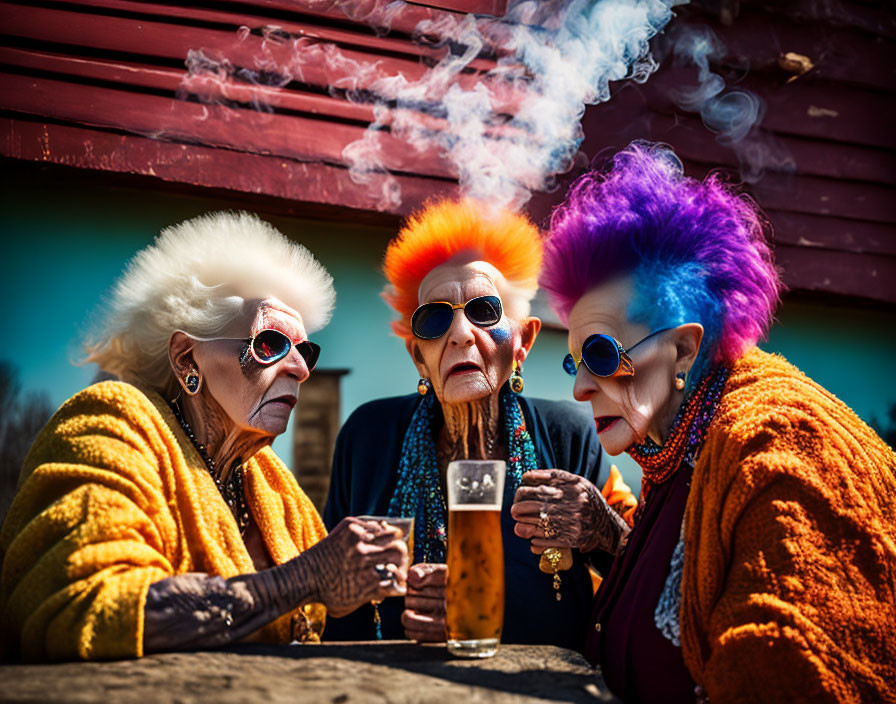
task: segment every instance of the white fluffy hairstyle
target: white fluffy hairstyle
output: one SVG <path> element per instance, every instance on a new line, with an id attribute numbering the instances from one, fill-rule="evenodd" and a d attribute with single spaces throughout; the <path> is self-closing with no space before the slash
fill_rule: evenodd
<path id="1" fill-rule="evenodd" d="M 86 362 L 96 362 L 102 371 L 128 381 L 146 384 L 166 393 L 177 389 L 168 358 L 169 337 L 177 329 L 199 337 L 214 337 L 245 312 L 245 302 L 276 298 L 299 312 L 309 334 L 327 325 L 336 299 L 331 276 L 304 246 L 287 240 L 277 229 L 250 213 L 214 212 L 163 229 L 155 242 L 137 253 L 128 264 L 102 308 L 95 329 L 85 342 Z"/>

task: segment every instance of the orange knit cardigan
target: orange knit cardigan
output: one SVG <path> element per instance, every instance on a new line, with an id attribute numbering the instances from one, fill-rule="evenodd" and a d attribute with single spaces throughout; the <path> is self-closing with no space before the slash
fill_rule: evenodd
<path id="1" fill-rule="evenodd" d="M 681 639 L 686 666 L 713 702 L 896 702 L 896 454 L 844 404 L 783 359 L 754 349 L 735 363 L 694 472 L 685 515 L 685 560 L 682 584 Z"/>

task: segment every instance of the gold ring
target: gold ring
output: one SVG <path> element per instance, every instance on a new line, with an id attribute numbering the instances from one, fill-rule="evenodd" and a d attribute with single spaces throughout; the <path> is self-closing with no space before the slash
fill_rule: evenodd
<path id="1" fill-rule="evenodd" d="M 540 522 L 544 537 L 548 539 L 554 537 L 554 531 L 551 525 L 550 518 L 546 512 L 542 510 L 539 515 Z"/>

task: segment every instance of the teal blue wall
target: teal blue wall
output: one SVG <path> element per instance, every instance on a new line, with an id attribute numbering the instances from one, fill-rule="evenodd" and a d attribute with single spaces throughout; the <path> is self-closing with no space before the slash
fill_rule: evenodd
<path id="1" fill-rule="evenodd" d="M 74 344 L 91 311 L 133 253 L 150 242 L 162 227 L 210 210 L 234 207 L 227 201 L 178 194 L 81 184 L 69 177 L 58 183 L 52 176 L 29 169 L 6 179 L 0 201 L 0 295 L 5 342 L 0 357 L 17 363 L 25 390 L 47 390 L 56 406 L 90 382 L 96 370 L 71 364 L 79 353 Z M 331 325 L 313 337 L 323 345 L 322 367 L 351 369 L 342 382 L 343 417 L 365 400 L 414 391 L 417 376 L 401 341 L 387 331 L 391 314 L 378 295 L 383 284 L 377 267 L 391 231 L 382 227 L 348 225 L 272 216 L 260 213 L 283 232 L 307 245 L 333 274 L 338 294 L 337 308 Z M 766 348 L 782 354 L 853 407 L 864 419 L 885 418 L 889 404 L 896 402 L 896 377 L 893 370 L 896 313 L 790 303 L 784 305 Z M 565 334 L 545 329 L 526 365 L 526 394 L 551 398 L 570 398 L 572 381 L 560 370 L 560 360 L 566 352 Z M 618 459 L 626 478 L 637 486 L 639 473 L 628 458 Z M 289 462 L 291 454 L 286 434 L 274 446 Z"/>

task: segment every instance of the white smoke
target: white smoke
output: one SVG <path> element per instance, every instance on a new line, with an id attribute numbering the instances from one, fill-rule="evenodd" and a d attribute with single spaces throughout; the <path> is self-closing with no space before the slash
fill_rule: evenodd
<path id="1" fill-rule="evenodd" d="M 401 203 L 401 187 L 393 172 L 420 170 L 439 178 L 458 178 L 462 192 L 499 206 L 521 208 L 534 190 L 550 187 L 553 176 L 570 170 L 583 138 L 580 123 L 586 105 L 609 100 L 609 82 L 628 78 L 643 83 L 656 68 L 648 42 L 673 18 L 672 8 L 688 0 L 512 0 L 504 17 L 438 12 L 416 26 L 414 40 L 432 50 L 441 50 L 441 59 L 414 78 L 388 72 L 380 62 L 363 60 L 334 44 L 289 34 L 276 27 L 241 28 L 231 55 L 194 50 L 187 57 L 188 73 L 182 81 L 179 96 L 217 105 L 252 105 L 256 110 L 270 112 L 283 97 L 279 89 L 294 81 L 328 85 L 332 97 L 351 102 L 374 117 L 362 138 L 347 145 L 341 154 L 355 182 L 367 185 L 381 209 L 394 209 Z M 352 20 L 367 22 L 379 32 L 387 31 L 394 18 L 410 6 L 399 0 L 304 0 L 303 8 L 338 8 Z"/>
<path id="2" fill-rule="evenodd" d="M 728 89 L 724 78 L 712 70 L 711 63 L 723 61 L 726 57 L 726 46 L 710 28 L 704 25 L 677 25 L 668 34 L 666 43 L 677 65 L 694 66 L 697 70 L 697 83 L 692 85 L 679 85 L 669 91 L 671 100 L 681 109 L 700 114 L 703 124 L 716 135 L 719 143 L 733 150 L 739 161 L 741 178 L 748 183 L 756 183 L 768 168 L 783 171 L 795 171 L 795 161 L 779 143 L 760 129 L 766 106 L 763 100 L 753 92 L 743 89 Z"/>
<path id="3" fill-rule="evenodd" d="M 643 83 L 657 66 L 650 54 L 649 40 L 671 20 L 673 7 L 687 0 L 556 0 L 537 2 L 512 2 L 503 18 L 468 15 L 459 19 L 447 14 L 439 20 L 420 23 L 415 34 L 420 41 L 436 36 L 439 45 L 450 49 L 443 59 L 414 82 L 393 77 L 372 85 L 377 117 L 362 139 L 347 146 L 343 153 L 354 180 L 374 187 L 381 196 L 380 207 L 397 207 L 401 196 L 398 181 L 385 171 L 388 134 L 412 146 L 419 153 L 436 153 L 448 161 L 464 192 L 500 206 L 520 208 L 527 202 L 532 191 L 549 186 L 551 178 L 570 169 L 583 137 L 580 122 L 586 106 L 609 99 L 609 82 L 627 78 Z M 495 67 L 469 80 L 469 65 L 484 52 L 496 56 Z"/>

